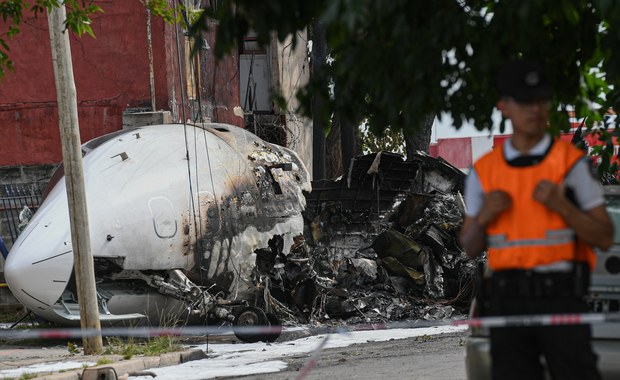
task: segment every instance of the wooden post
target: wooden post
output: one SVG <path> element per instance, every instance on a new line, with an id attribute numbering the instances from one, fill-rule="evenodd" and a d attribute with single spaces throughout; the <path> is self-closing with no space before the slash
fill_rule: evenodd
<path id="1" fill-rule="evenodd" d="M 57 95 L 60 133 L 61 137 L 63 160 L 66 181 L 74 259 L 74 266 L 80 311 L 81 328 L 90 330 L 95 329 L 101 331 L 94 272 L 94 264 L 90 246 L 90 240 L 82 158 L 78 119 L 76 90 L 73 73 L 71 53 L 68 35 L 69 31 L 65 30 L 66 10 L 65 5 L 52 8 L 48 15 L 48 20 Z M 101 334 L 100 335 L 83 337 L 84 354 L 88 355 L 101 353 L 103 349 Z"/>

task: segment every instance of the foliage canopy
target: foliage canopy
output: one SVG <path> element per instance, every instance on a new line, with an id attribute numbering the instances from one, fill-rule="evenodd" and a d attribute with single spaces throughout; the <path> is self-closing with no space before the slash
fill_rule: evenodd
<path id="1" fill-rule="evenodd" d="M 554 133 L 570 128 L 566 110 L 573 107 L 579 117 L 587 117 L 589 123 L 603 120 L 603 115 L 608 108 L 620 109 L 620 7 L 620 2 L 612 0 L 511 1 L 507 0 L 325 0 L 303 1 L 279 0 L 225 0 L 212 3 L 191 30 L 196 34 L 206 28 L 205 17 L 218 19 L 215 52 L 219 57 L 232 50 L 251 29 L 255 32 L 259 43 L 266 44 L 274 31 L 280 41 L 317 22 L 324 24 L 332 62 L 323 66 L 299 94 L 306 113 L 311 113 L 311 97 L 320 96 L 328 105 L 323 114 L 326 119 L 335 110 L 344 113 L 356 123 L 367 120 L 371 131 L 380 136 L 385 129 L 412 131 L 429 114 L 451 113 L 457 129 L 466 121 L 472 122 L 479 130 L 492 127 L 491 115 L 497 102 L 496 71 L 506 62 L 521 57 L 538 60 L 547 67 L 554 92 L 552 122 Z M 331 90 L 332 84 L 336 90 L 336 97 Z"/>

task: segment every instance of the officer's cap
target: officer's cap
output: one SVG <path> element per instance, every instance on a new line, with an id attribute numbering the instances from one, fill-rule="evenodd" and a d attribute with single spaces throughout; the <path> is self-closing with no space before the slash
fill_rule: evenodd
<path id="1" fill-rule="evenodd" d="M 500 96 L 512 98 L 518 102 L 523 103 L 527 103 L 539 100 L 548 100 L 551 96 L 551 91 L 543 67 L 535 61 L 527 60 L 517 60 L 509 63 L 502 67 L 498 73 L 498 88 Z"/>

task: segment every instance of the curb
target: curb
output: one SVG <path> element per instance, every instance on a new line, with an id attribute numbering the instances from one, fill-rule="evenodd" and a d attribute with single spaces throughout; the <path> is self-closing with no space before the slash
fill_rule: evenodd
<path id="1" fill-rule="evenodd" d="M 82 377 L 83 369 L 69 370 L 66 372 L 44 375 L 36 377 L 37 380 L 81 380 L 96 379 L 115 380 L 115 377 L 109 377 L 104 374 L 112 372 L 108 369 L 113 368 L 119 379 L 124 375 L 142 371 L 147 369 L 171 366 L 195 360 L 206 359 L 207 355 L 203 350 L 197 349 L 192 349 L 185 351 L 166 353 L 159 356 L 143 357 L 116 362 L 98 366 L 88 367 L 92 376 L 86 377 Z"/>

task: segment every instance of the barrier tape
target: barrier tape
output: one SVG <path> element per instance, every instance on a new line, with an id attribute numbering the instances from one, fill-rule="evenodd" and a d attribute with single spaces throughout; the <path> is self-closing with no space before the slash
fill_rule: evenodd
<path id="1" fill-rule="evenodd" d="M 236 333 L 263 335 L 284 332 L 295 332 L 296 328 L 286 329 L 280 326 L 185 326 L 183 327 L 112 327 L 99 329 L 89 328 L 56 328 L 42 329 L 38 328 L 30 329 L 0 329 L 0 339 L 12 340 L 21 339 L 73 339 L 85 337 L 104 336 L 148 338 L 164 336 L 230 335 Z M 324 334 L 340 334 L 354 331 L 383 330 L 401 328 L 418 328 L 450 325 L 452 321 L 413 321 L 409 322 L 377 323 L 344 326 L 308 327 L 299 330 L 313 335 Z"/>
<path id="2" fill-rule="evenodd" d="M 275 333 L 282 330 L 282 327 L 260 326 L 247 326 L 235 328 L 212 327 L 206 326 L 188 326 L 184 327 L 174 327 L 170 328 L 154 327 L 115 327 L 98 329 L 92 328 L 69 328 L 31 329 L 25 330 L 21 329 L 15 330 L 0 329 L 0 339 L 71 339 L 98 336 L 115 336 L 145 338 L 172 336 L 226 335 L 234 333 L 235 331 L 250 334 L 262 334 Z"/>
<path id="3" fill-rule="evenodd" d="M 426 321 L 422 320 L 384 323 L 374 323 L 342 326 L 310 327 L 300 330 L 315 335 L 322 334 L 345 333 L 357 331 L 397 329 L 402 328 L 417 328 L 447 326 L 461 327 L 466 326 L 478 328 L 486 327 L 546 326 L 603 323 L 620 323 L 620 313 L 611 313 L 556 314 L 542 315 L 498 316 L 446 321 Z M 90 328 L 8 329 L 0 329 L 0 339 L 10 340 L 25 339 L 72 339 L 96 336 L 105 336 L 145 338 L 173 336 L 230 335 L 236 333 L 261 335 L 295 331 L 295 329 L 285 329 L 281 326 L 185 326 L 183 327 L 114 327 L 98 329 Z"/>
<path id="4" fill-rule="evenodd" d="M 607 322 L 612 323 L 616 323 L 620 322 L 620 313 L 589 313 L 537 315 L 501 316 L 483 317 L 451 322 L 455 326 L 466 325 L 472 327 L 504 327 L 547 326 L 586 324 L 603 323 Z"/>
<path id="5" fill-rule="evenodd" d="M 325 335 L 324 339 L 321 342 L 313 352 L 310 358 L 307 360 L 296 379 L 297 380 L 302 380 L 306 378 L 308 374 L 312 371 L 316 365 L 319 357 L 326 344 L 329 339 L 330 335 Z"/>

